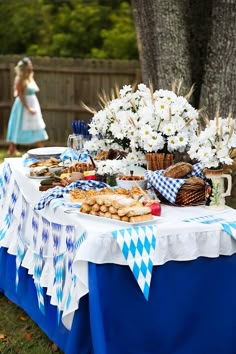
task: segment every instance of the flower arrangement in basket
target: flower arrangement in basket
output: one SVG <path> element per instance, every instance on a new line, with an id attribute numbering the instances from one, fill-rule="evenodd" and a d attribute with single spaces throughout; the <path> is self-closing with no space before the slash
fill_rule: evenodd
<path id="1" fill-rule="evenodd" d="M 204 170 L 204 173 L 210 184 L 211 188 L 207 202 L 209 206 L 214 208 L 218 207 L 222 208 L 225 204 L 225 197 L 230 196 L 232 185 L 232 178 L 230 174 L 225 174 L 224 171 L 229 172 L 228 167 L 232 170 L 235 166 L 236 150 L 236 140 L 235 123 L 230 113 L 227 118 L 220 118 L 218 111 L 214 120 L 208 121 L 205 130 L 202 131 L 196 139 L 189 151 L 190 158 L 200 161 Z M 227 180 L 227 188 L 225 191 L 225 180 Z"/>
<path id="2" fill-rule="evenodd" d="M 199 135 L 195 137 L 191 147 L 188 152 L 188 153 L 191 158 L 201 162 L 203 168 L 214 170 L 220 170 L 227 166 L 233 166 L 236 155 L 236 138 L 235 123 L 230 113 L 227 118 L 220 118 L 217 112 L 215 119 L 213 120 L 207 121 L 207 125 L 205 129 L 201 131 Z"/>
<path id="3" fill-rule="evenodd" d="M 146 153 L 172 153 L 176 151 L 183 152 L 189 147 L 198 127 L 198 112 L 189 104 L 188 100 L 191 95 L 192 89 L 185 97 L 177 95 L 181 86 L 176 92 L 162 89 L 154 91 L 152 85 L 147 86 L 143 84 L 139 84 L 136 91 L 130 85 L 126 85 L 121 89 L 116 91 L 111 100 L 105 96 L 101 98 L 102 104 L 102 109 L 97 112 L 93 111 L 94 115 L 90 124 L 89 132 L 92 136 L 91 140 L 86 146 L 89 150 L 94 149 L 117 148 L 121 147 L 125 150 L 134 154 L 141 153 L 143 160 Z M 137 159 L 140 159 L 140 154 Z"/>

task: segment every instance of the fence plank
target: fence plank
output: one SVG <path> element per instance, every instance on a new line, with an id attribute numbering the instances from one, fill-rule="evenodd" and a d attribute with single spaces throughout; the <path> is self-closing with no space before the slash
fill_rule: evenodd
<path id="1" fill-rule="evenodd" d="M 38 96 L 49 136 L 48 145 L 58 145 L 65 144 L 68 134 L 72 132 L 71 124 L 74 119 L 82 119 L 88 121 L 93 116 L 82 107 L 81 102 L 85 103 L 89 106 L 99 110 L 98 96 L 103 91 L 109 94 L 116 85 L 120 87 L 126 84 L 133 84 L 137 79 L 140 83 L 140 73 L 139 62 L 135 61 L 109 60 L 99 60 L 91 59 L 87 60 L 66 58 L 32 57 L 32 61 L 34 66 L 35 79 L 40 89 Z M 0 142 L 5 140 L 7 126 L 11 107 L 13 102 L 13 91 L 14 67 L 21 57 L 14 55 L 0 55 Z"/>

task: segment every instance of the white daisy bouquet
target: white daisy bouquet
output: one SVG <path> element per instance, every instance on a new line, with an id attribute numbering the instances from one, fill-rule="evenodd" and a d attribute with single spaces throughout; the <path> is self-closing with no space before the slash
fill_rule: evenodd
<path id="1" fill-rule="evenodd" d="M 227 118 L 222 118 L 217 115 L 213 120 L 207 121 L 207 126 L 196 138 L 188 152 L 190 157 L 197 160 L 201 163 L 203 168 L 217 169 L 221 169 L 226 165 L 232 165 L 234 161 L 234 156 L 236 144 L 236 137 L 235 124 L 230 114 Z"/>
<path id="2" fill-rule="evenodd" d="M 91 146 L 95 144 L 97 149 L 112 148 L 117 148 L 117 144 L 125 150 L 135 154 L 138 150 L 144 153 L 149 152 L 173 152 L 177 151 L 184 152 L 190 145 L 192 139 L 196 133 L 198 125 L 198 113 L 188 102 L 189 95 L 185 97 L 177 95 L 174 91 L 164 90 L 161 89 L 154 91 L 151 85 L 148 87 L 143 84 L 139 84 L 135 92 L 129 84 L 116 92 L 116 98 L 113 94 L 113 99 L 102 98 L 103 107 L 100 111 L 95 113 L 90 124 L 89 132 L 93 136 L 90 142 Z"/>
<path id="3" fill-rule="evenodd" d="M 96 172 L 98 175 L 105 176 L 112 176 L 120 174 L 125 174 L 128 164 L 126 160 L 108 160 L 104 161 L 96 161 Z"/>

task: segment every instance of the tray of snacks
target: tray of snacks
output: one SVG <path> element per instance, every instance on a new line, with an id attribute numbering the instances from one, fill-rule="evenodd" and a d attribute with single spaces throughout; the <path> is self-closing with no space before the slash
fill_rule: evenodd
<path id="1" fill-rule="evenodd" d="M 150 201 L 149 196 L 142 191 L 139 187 L 134 187 L 130 190 L 119 188 L 112 189 L 110 188 L 105 188 L 101 190 L 95 190 L 83 191 L 75 189 L 69 192 L 69 200 L 82 204 L 80 210 L 64 210 L 69 213 L 73 212 L 77 213 L 83 217 L 91 218 L 100 221 L 105 219 L 109 219 L 109 222 L 120 222 L 128 224 L 153 223 L 159 220 L 160 212 L 160 208 L 158 214 L 152 212 L 154 211 L 153 204 L 160 202 L 155 201 Z"/>

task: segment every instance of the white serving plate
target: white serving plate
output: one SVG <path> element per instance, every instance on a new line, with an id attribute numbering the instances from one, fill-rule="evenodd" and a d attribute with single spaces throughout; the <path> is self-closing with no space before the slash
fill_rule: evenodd
<path id="1" fill-rule="evenodd" d="M 31 179 L 36 179 L 41 180 L 46 179 L 51 177 L 49 176 L 33 176 L 28 173 L 26 173 L 26 176 Z"/>
<path id="2" fill-rule="evenodd" d="M 41 159 L 49 159 L 50 157 L 54 157 L 56 158 L 60 156 L 67 148 L 65 147 L 45 147 L 41 148 L 37 148 L 33 149 L 27 151 L 28 156 L 32 158 Z"/>
<path id="3" fill-rule="evenodd" d="M 96 221 L 105 222 L 109 224 L 116 225 L 124 226 L 128 227 L 129 226 L 133 226 L 138 225 L 136 226 L 151 224 L 155 224 L 164 220 L 164 218 L 163 217 L 153 216 L 153 219 L 139 222 L 127 222 L 119 220 L 103 217 L 99 216 L 95 216 L 90 214 L 81 213 L 79 209 L 75 209 L 71 208 L 72 209 L 67 209 L 63 211 L 66 213 L 73 213 L 78 215 L 78 216 L 91 221 Z"/>
<path id="4" fill-rule="evenodd" d="M 116 180 L 117 186 L 121 188 L 124 188 L 128 190 L 132 189 L 134 187 L 138 186 L 142 189 L 145 190 L 147 187 L 147 180 L 123 180 L 118 178 Z"/>

